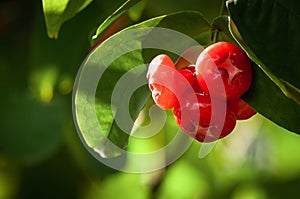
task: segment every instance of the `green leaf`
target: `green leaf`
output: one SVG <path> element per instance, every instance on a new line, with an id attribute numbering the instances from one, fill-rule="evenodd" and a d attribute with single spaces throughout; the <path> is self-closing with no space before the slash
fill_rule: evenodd
<path id="1" fill-rule="evenodd" d="M 283 92 L 280 89 L 260 67 L 252 61 L 253 75 L 253 79 L 252 84 L 249 90 L 241 97 L 248 103 L 258 112 L 264 116 L 278 125 L 286 129 L 294 132 L 300 134 L 298 116 L 300 113 L 300 106 L 296 102 L 285 96 Z M 221 16 L 215 19 L 213 26 L 219 30 L 218 40 L 223 40 L 228 41 L 240 46 L 245 49 L 249 56 L 253 59 L 253 52 L 246 48 L 244 43 L 237 31 L 231 22 L 230 17 Z"/>
<path id="2" fill-rule="evenodd" d="M 147 50 L 149 49 L 158 49 L 154 52 L 159 54 L 159 49 L 167 51 L 178 56 L 180 56 L 189 46 L 200 45 L 194 38 L 203 43 L 207 42 L 208 38 L 198 36 L 205 35 L 211 32 L 212 28 L 199 12 L 182 12 L 154 18 L 128 28 L 114 35 L 99 45 L 84 61 L 77 77 L 74 89 L 74 114 L 77 125 L 77 130 L 82 133 L 82 137 L 88 146 L 98 153 L 102 157 L 114 157 L 122 154 L 122 150 L 127 146 L 128 138 L 134 125 L 135 120 L 149 98 L 150 94 L 147 84 L 146 74 L 147 68 L 146 64 L 156 55 Z"/>
<path id="3" fill-rule="evenodd" d="M 300 134 L 299 123 L 300 106 L 294 101 L 284 95 L 279 88 L 255 63 L 252 63 L 253 69 L 253 81 L 251 86 L 247 93 L 242 96 L 244 100 L 252 106 L 257 111 L 264 116 L 278 125 L 286 129 L 295 133 Z"/>
<path id="4" fill-rule="evenodd" d="M 216 34 L 216 41 L 227 41 L 236 44 L 236 42 L 234 38 L 232 36 L 230 31 L 228 27 L 229 21 L 229 17 L 227 16 L 220 16 L 216 18 L 215 18 L 213 22 L 213 28 L 215 29 L 214 34 Z"/>
<path id="5" fill-rule="evenodd" d="M 48 36 L 51 38 L 57 38 L 61 27 L 63 24 L 65 22 L 73 17 L 79 12 L 91 3 L 94 0 L 42 0 L 44 15 L 46 23 Z"/>
<path id="6" fill-rule="evenodd" d="M 143 14 L 143 12 L 147 4 L 148 0 L 141 0 L 141 1 L 129 9 L 128 9 L 127 13 L 128 11 L 128 16 L 134 21 L 138 21 L 141 17 Z"/>
<path id="7" fill-rule="evenodd" d="M 300 44 L 299 34 L 300 30 L 300 16 L 299 18 L 300 5 L 298 0 L 264 0 L 266 1 L 255 0 L 251 1 L 247 0 L 239 0 L 237 1 L 231 1 L 227 4 L 233 21 L 237 27 L 240 37 L 236 34 L 237 30 L 232 31 L 239 42 L 248 53 L 250 57 L 254 60 L 269 77 L 281 90 L 285 95 L 300 104 L 300 83 L 299 79 L 300 73 L 300 64 L 299 60 Z"/>
<path id="8" fill-rule="evenodd" d="M 142 1 L 143 0 L 127 0 L 123 5 L 118 8 L 115 12 L 106 19 L 104 21 L 101 25 L 97 28 L 96 33 L 93 37 L 93 45 L 99 39 L 110 26 L 111 25 L 122 15 L 129 9 L 138 3 Z"/>

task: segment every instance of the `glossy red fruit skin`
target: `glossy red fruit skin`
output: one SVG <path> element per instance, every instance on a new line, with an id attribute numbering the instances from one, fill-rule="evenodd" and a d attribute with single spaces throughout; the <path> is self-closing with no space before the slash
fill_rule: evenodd
<path id="1" fill-rule="evenodd" d="M 185 93 L 186 92 L 192 92 L 192 88 L 195 93 L 201 93 L 202 91 L 200 87 L 196 78 L 195 67 L 194 65 L 190 65 L 178 71 L 187 81 L 187 82 L 185 81 L 177 82 L 178 86 L 177 86 L 181 93 L 181 95 Z"/>
<path id="2" fill-rule="evenodd" d="M 204 93 L 189 93 L 184 95 L 177 106 L 174 109 L 174 117 L 176 122 L 183 131 L 188 135 L 194 138 L 200 142 L 211 142 L 223 137 L 229 134 L 234 128 L 236 124 L 236 120 L 232 110 L 227 107 L 226 101 L 220 101 L 219 105 L 218 105 L 218 101 L 215 105 L 217 104 L 217 106 L 224 106 L 226 113 L 224 114 L 218 114 L 218 108 L 212 109 L 212 105 L 210 96 Z M 212 114 L 216 118 L 212 119 Z M 220 118 L 224 116 L 226 118 Z M 211 112 L 214 111 L 214 114 Z"/>
<path id="3" fill-rule="evenodd" d="M 196 64 L 196 76 L 199 84 L 203 91 L 208 93 L 212 96 L 215 96 L 224 99 L 228 99 L 228 100 L 240 97 L 243 94 L 248 90 L 251 84 L 252 80 L 252 73 L 251 64 L 249 59 L 243 50 L 236 46 L 228 42 L 218 42 L 209 46 L 201 52 Z M 223 82 L 223 86 L 219 84 Z"/>
<path id="4" fill-rule="evenodd" d="M 171 88 L 174 83 L 175 79 L 175 75 L 177 72 L 174 64 L 170 57 L 164 54 L 160 54 L 155 57 L 150 63 L 148 67 L 147 75 L 146 76 L 148 80 L 148 84 L 150 89 L 152 93 L 152 97 L 154 101 L 158 106 L 164 110 L 168 110 L 173 108 L 177 103 L 177 99 Z"/>
<path id="5" fill-rule="evenodd" d="M 256 112 L 256 111 L 243 100 L 240 98 L 236 98 L 238 99 L 235 99 L 228 101 L 228 105 L 233 111 L 235 115 L 237 120 L 245 120 L 250 118 L 257 113 Z"/>
<path id="6" fill-rule="evenodd" d="M 151 91 L 152 91 L 152 97 L 154 101 L 161 109 L 166 110 L 172 109 L 178 103 L 177 100 L 177 99 L 174 93 L 166 87 L 162 85 L 153 83 L 149 86 Z"/>
<path id="7" fill-rule="evenodd" d="M 149 64 L 147 74 L 146 76 L 149 81 L 149 83 L 157 82 L 160 80 L 165 80 L 167 77 L 167 80 L 169 76 L 176 68 L 172 60 L 169 56 L 164 54 L 159 54 L 161 55 L 157 55 Z"/>
<path id="8" fill-rule="evenodd" d="M 152 97 L 156 104 L 162 109 L 167 110 L 174 108 L 178 101 L 185 92 L 200 92 L 200 88 L 197 81 L 195 74 L 195 67 L 193 66 L 186 67 L 186 68 L 181 70 L 177 70 L 172 60 L 166 55 L 162 54 L 157 56 L 153 59 L 149 65 L 148 71 L 147 73 L 147 77 L 149 81 L 149 87 L 152 92 Z"/>
<path id="9" fill-rule="evenodd" d="M 204 131 L 200 129 L 199 129 L 197 133 L 196 138 L 199 142 L 210 142 L 215 141 L 219 139 L 223 138 L 230 134 L 232 132 L 236 125 L 236 119 L 234 113 L 231 111 L 227 111 L 225 117 L 224 124 L 218 122 L 210 125 L 209 127 L 204 129 Z"/>
<path id="10" fill-rule="evenodd" d="M 189 132 L 194 132 L 196 129 L 198 125 L 204 126 L 205 127 L 209 126 L 210 121 L 211 117 L 211 101 L 209 96 L 203 93 L 187 93 L 187 94 L 183 96 L 179 102 L 178 107 L 177 105 L 174 109 L 174 114 L 177 124 L 182 127 L 183 130 Z"/>

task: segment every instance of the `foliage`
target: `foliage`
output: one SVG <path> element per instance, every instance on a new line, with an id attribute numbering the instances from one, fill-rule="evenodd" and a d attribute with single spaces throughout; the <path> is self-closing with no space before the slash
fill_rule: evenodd
<path id="1" fill-rule="evenodd" d="M 274 122 L 287 129 L 296 133 L 300 133 L 298 126 L 297 116 L 300 112 L 297 79 L 299 68 L 296 63 L 297 55 L 293 52 L 297 52 L 297 42 L 292 46 L 288 44 L 294 41 L 298 41 L 296 25 L 298 21 L 290 7 L 284 7 L 279 3 L 264 3 L 262 8 L 258 0 L 248 5 L 247 1 L 239 0 L 237 3 L 229 1 L 227 5 L 230 15 L 217 17 L 212 21 L 211 26 L 203 15 L 198 15 L 193 12 L 185 11 L 182 13 L 165 15 L 161 17 L 151 19 L 133 26 L 131 28 L 148 27 L 163 27 L 181 32 L 189 36 L 205 46 L 218 40 L 230 40 L 239 44 L 249 55 L 253 62 L 254 82 L 251 88 L 244 97 L 258 112 Z M 118 16 L 137 2 L 128 1 L 112 15 L 100 25 L 95 38 L 105 29 L 101 28 L 108 26 L 116 16 Z M 141 59 L 140 54 L 135 53 L 134 55 L 128 54 L 116 64 L 119 67 L 122 62 L 125 72 L 138 65 L 134 60 Z M 265 25 L 270 21 L 277 21 L 275 17 L 277 12 L 281 13 L 282 8 L 286 16 L 290 11 L 294 16 L 289 24 L 287 21 L 289 18 L 281 19 L 282 23 L 273 23 L 269 26 Z M 109 98 L 109 92 L 113 90 L 114 85 L 107 84 L 101 87 L 104 98 Z M 100 122 L 109 128 L 104 129 L 105 134 L 109 134 L 111 128 L 110 124 L 105 124 L 108 122 L 107 117 L 103 119 L 102 114 L 98 115 Z M 107 114 L 113 112 L 104 107 L 110 106 L 103 101 L 97 102 L 98 111 L 106 111 Z M 291 41 L 284 46 L 275 42 L 282 34 Z M 96 48 L 95 53 L 115 52 L 113 50 L 105 49 L 105 43 Z M 261 18 L 255 18 L 257 7 L 267 10 L 261 13 Z M 119 140 L 118 143 L 111 139 L 116 145 L 126 147 L 126 139 Z M 94 147 L 96 144 L 90 144 L 92 139 L 96 137 L 87 135 L 85 137 L 90 147 Z M 92 56 L 83 63 L 86 67 L 91 63 L 95 63 Z M 151 60 L 151 56 L 143 56 L 140 62 L 145 63 Z M 252 27 L 254 23 L 261 34 L 254 34 Z M 107 42 L 113 41 L 118 35 L 108 38 Z M 145 36 L 133 40 L 143 42 Z M 120 128 L 117 132 L 120 136 L 113 137 L 123 137 Z M 112 124 L 114 120 L 111 114 L 109 121 Z M 117 71 L 113 66 L 109 70 L 113 72 Z M 82 100 L 76 104 L 86 104 Z M 223 31 L 223 37 L 217 35 Z M 126 67 L 124 63 L 125 63 L 132 67 Z M 135 106 L 142 107 L 141 103 Z M 286 23 L 291 25 L 286 28 Z M 122 75 L 116 78 L 116 82 Z M 82 116 L 79 114 L 77 120 Z M 269 48 L 262 48 L 263 45 Z M 144 96 L 149 97 L 145 92 Z M 141 49 L 144 54 L 145 49 Z M 241 28 L 242 33 L 238 32 Z M 224 6 L 220 4 L 221 9 Z M 245 41 L 243 35 L 246 35 Z M 146 103 L 145 99 L 142 103 Z M 147 35 L 151 34 L 146 32 Z"/>
<path id="2" fill-rule="evenodd" d="M 0 65 L 1 110 L 0 131 L 0 198 L 119 198 L 121 194 L 125 198 L 294 198 L 300 182 L 300 159 L 297 151 L 299 140 L 298 116 L 300 112 L 298 76 L 300 72 L 298 60 L 299 44 L 299 0 L 255 1 L 240 0 L 225 4 L 224 0 L 191 0 L 175 3 L 171 0 L 158 1 L 134 0 L 123 1 L 81 0 L 41 1 L 17 1 L 1 1 L 0 40 L 1 44 Z M 141 28 L 160 27 L 178 31 L 187 35 L 204 46 L 219 40 L 226 40 L 240 45 L 252 60 L 254 79 L 252 88 L 242 97 L 260 113 L 250 120 L 239 123 L 232 135 L 218 143 L 208 156 L 201 159 L 196 157 L 202 144 L 194 142 L 185 154 L 168 167 L 154 172 L 143 174 L 131 174 L 118 172 L 100 163 L 84 147 L 75 129 L 72 114 L 72 89 L 80 67 L 89 67 L 92 62 L 101 60 L 95 55 L 119 50 L 109 44 L 117 39 L 123 31 Z M 166 124 L 158 136 L 148 139 L 139 139 L 128 135 L 117 127 L 111 107 L 112 89 L 124 74 L 138 66 L 149 63 L 153 55 L 162 51 L 154 49 L 141 49 L 149 32 L 133 37 L 132 45 L 136 45 L 136 50 L 121 56 L 111 64 L 98 85 L 96 99 L 96 111 L 98 120 L 106 126 L 104 135 L 117 145 L 131 151 L 143 152 L 159 148 L 171 140 L 178 128 L 169 112 L 165 113 Z M 152 105 L 147 87 L 141 87 L 130 101 L 130 115 L 135 119 Z M 99 142 L 89 135 L 83 135 L 90 148 Z M 106 34 L 111 36 L 103 42 L 98 42 Z M 110 157 L 111 150 L 107 148 L 105 154 Z M 142 78 L 146 69 L 144 65 L 143 71 L 139 71 Z M 170 53 L 175 61 L 178 55 Z M 132 129 L 132 123 L 126 127 Z M 145 123 L 150 119 L 146 116 Z"/>

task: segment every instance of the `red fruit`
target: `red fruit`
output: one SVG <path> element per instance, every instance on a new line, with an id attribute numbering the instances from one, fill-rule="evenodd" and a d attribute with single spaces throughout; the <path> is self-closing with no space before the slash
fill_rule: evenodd
<path id="1" fill-rule="evenodd" d="M 182 97 L 178 104 L 179 105 L 174 108 L 174 115 L 176 119 L 176 122 L 181 126 L 184 131 L 193 132 L 194 132 L 199 124 L 205 127 L 209 126 L 210 121 L 211 117 L 211 100 L 209 96 L 203 93 L 188 93 Z"/>
<path id="2" fill-rule="evenodd" d="M 176 105 L 177 101 L 175 94 L 171 91 L 174 91 L 174 88 L 172 89 L 174 82 L 175 75 L 177 72 L 174 64 L 170 57 L 166 55 L 162 54 L 157 56 L 150 62 L 148 69 L 147 76 L 146 76 L 149 81 L 149 87 L 152 92 L 152 95 L 153 99 L 158 106 L 165 110 L 171 109 Z"/>
<path id="3" fill-rule="evenodd" d="M 243 100 L 240 98 L 239 98 L 232 100 L 228 101 L 228 105 L 233 111 L 236 116 L 236 119 L 239 120 L 243 120 L 251 118 L 252 116 L 256 114 L 256 111 L 251 107 Z"/>
<path id="4" fill-rule="evenodd" d="M 223 121 L 223 124 L 222 122 L 218 122 L 212 123 L 209 127 L 209 128 L 204 129 L 204 131 L 199 130 L 196 136 L 196 139 L 201 142 L 211 142 L 224 137 L 230 134 L 235 127 L 236 123 L 236 119 L 234 114 L 232 111 L 228 111 L 227 113 L 226 111 L 225 119 L 221 120 L 217 119 L 216 121 Z"/>
<path id="5" fill-rule="evenodd" d="M 244 51 L 238 47 L 228 42 L 218 42 L 207 47 L 200 55 L 197 61 L 196 66 L 196 74 L 198 82 L 203 91 L 208 93 L 212 96 L 215 96 L 224 99 L 232 99 L 240 97 L 243 94 L 249 89 L 252 79 L 252 71 L 250 61 Z"/>
<path id="6" fill-rule="evenodd" d="M 177 103 L 177 99 L 174 93 L 167 88 L 159 84 L 156 84 L 154 83 L 149 86 L 152 88 L 152 97 L 154 101 L 158 106 L 164 110 L 168 110 L 173 108 Z"/>
<path id="7" fill-rule="evenodd" d="M 172 109 L 178 102 L 178 101 L 185 92 L 200 92 L 200 88 L 198 84 L 197 80 L 195 76 L 195 66 L 189 66 L 182 70 L 177 70 L 172 60 L 166 55 L 159 55 L 153 59 L 149 65 L 147 76 L 149 80 L 149 87 L 152 92 L 152 96 L 156 104 L 160 107 L 165 110 Z"/>
<path id="8" fill-rule="evenodd" d="M 174 111 L 174 115 L 176 122 L 184 132 L 201 142 L 209 142 L 214 141 L 227 135 L 234 129 L 236 122 L 235 116 L 231 110 L 227 108 L 227 102 L 222 100 L 216 100 L 215 98 L 213 103 L 212 102 L 210 96 L 204 93 L 188 93 L 180 100 L 178 106 L 175 106 Z M 212 103 L 214 106 L 212 108 Z"/>
<path id="9" fill-rule="evenodd" d="M 180 88 L 181 92 L 180 90 L 181 95 L 186 92 L 191 91 L 189 92 L 193 91 L 190 89 L 192 88 L 194 92 L 198 93 L 202 92 L 202 91 L 197 81 L 195 71 L 195 66 L 193 65 L 191 65 L 189 66 L 177 71 L 188 81 L 177 81 L 176 87 L 178 91 Z"/>
<path id="10" fill-rule="evenodd" d="M 160 81 L 165 80 L 165 78 L 169 78 L 169 76 L 176 68 L 173 62 L 169 56 L 164 54 L 159 54 L 161 55 L 158 55 L 150 62 L 146 76 L 150 83 Z"/>

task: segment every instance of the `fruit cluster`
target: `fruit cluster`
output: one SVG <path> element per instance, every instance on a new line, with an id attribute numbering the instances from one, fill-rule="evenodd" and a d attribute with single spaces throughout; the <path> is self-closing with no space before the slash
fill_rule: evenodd
<path id="1" fill-rule="evenodd" d="M 165 110 L 174 109 L 174 116 L 177 123 L 183 131 L 200 142 L 210 142 L 226 136 L 233 130 L 236 124 L 236 120 L 241 120 L 248 119 L 256 113 L 249 105 L 240 98 L 249 88 L 252 80 L 252 71 L 250 61 L 242 49 L 228 42 L 219 42 L 209 46 L 200 53 L 197 59 L 196 63 L 187 63 L 182 69 L 177 69 L 171 58 L 164 54 L 159 55 L 154 58 L 149 65 L 147 76 L 149 83 L 149 87 L 152 92 L 152 98 L 159 107 Z"/>

